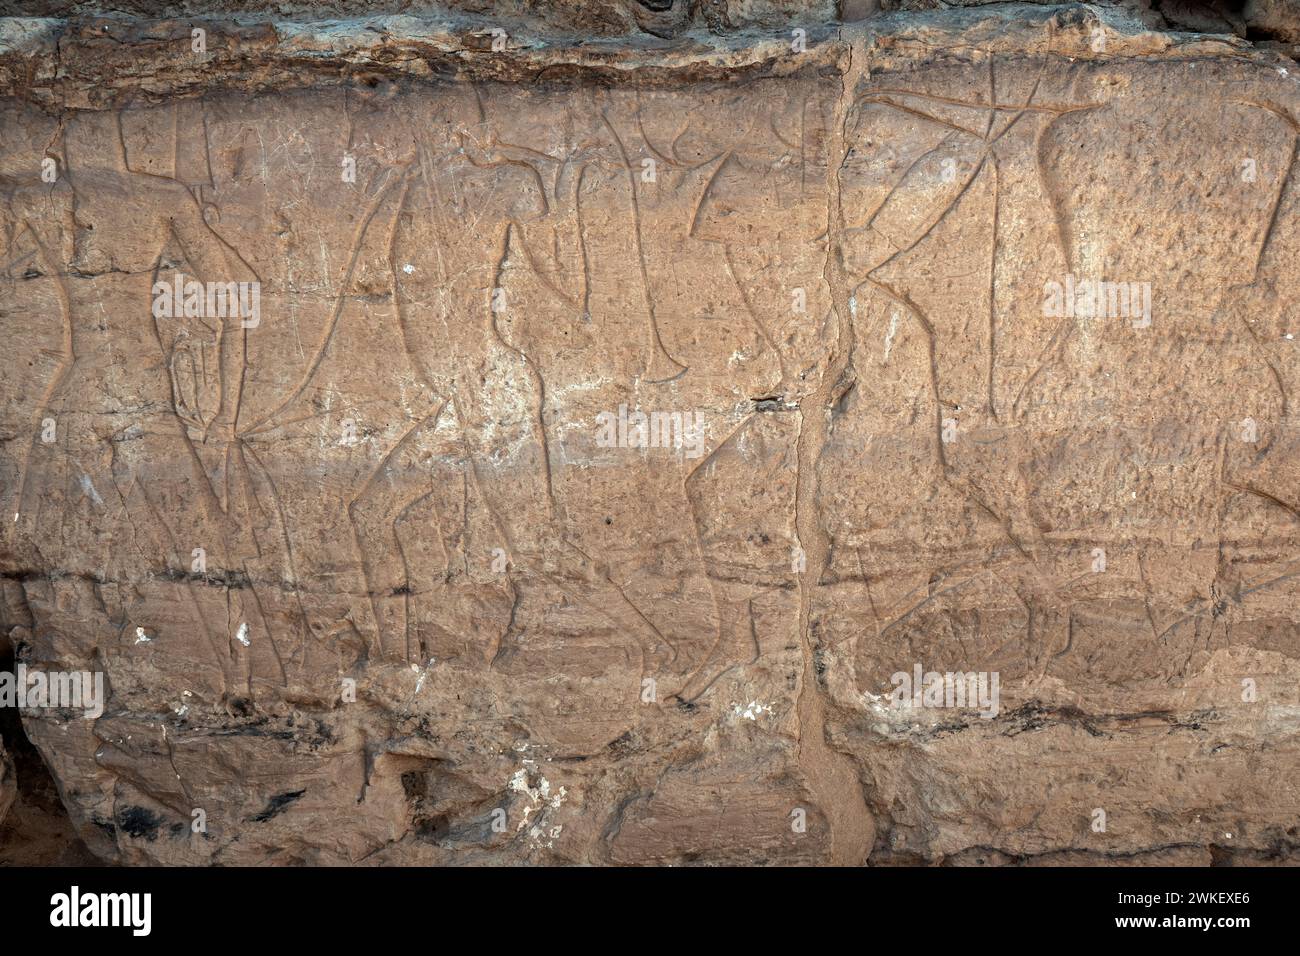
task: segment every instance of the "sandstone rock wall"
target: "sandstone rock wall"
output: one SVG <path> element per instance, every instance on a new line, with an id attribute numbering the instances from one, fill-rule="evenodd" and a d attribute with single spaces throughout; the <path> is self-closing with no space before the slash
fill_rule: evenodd
<path id="1" fill-rule="evenodd" d="M 189 18 L 65 17 L 80 7 L 0 24 L 5 349 L 0 400 L 3 620 L 19 661 L 31 670 L 105 674 L 103 714 L 43 707 L 22 714 L 82 840 L 101 859 L 123 863 L 731 863 L 1294 862 L 1300 744 L 1297 446 L 1300 74 L 1281 41 L 1169 32 L 1145 9 L 1032 6 L 872 15 L 846 25 L 829 5 L 642 6 L 612 2 L 489 17 L 469 5 L 358 21 Z M 916 668 L 998 680 L 994 701 L 897 707 L 896 686 Z M 574 35 L 571 17 L 604 10 L 605 40 Z"/>

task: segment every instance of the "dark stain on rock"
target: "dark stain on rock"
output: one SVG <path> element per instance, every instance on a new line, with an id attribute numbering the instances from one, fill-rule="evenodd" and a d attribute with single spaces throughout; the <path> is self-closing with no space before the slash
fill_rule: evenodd
<path id="1" fill-rule="evenodd" d="M 143 807 L 131 806 L 123 809 L 117 816 L 117 822 L 118 828 L 134 838 L 143 838 L 151 842 L 157 838 L 163 819 L 156 813 Z"/>
<path id="2" fill-rule="evenodd" d="M 272 797 L 262 812 L 251 818 L 251 822 L 266 822 L 281 813 L 290 805 L 298 800 L 305 794 L 305 790 L 299 790 L 279 794 Z"/>

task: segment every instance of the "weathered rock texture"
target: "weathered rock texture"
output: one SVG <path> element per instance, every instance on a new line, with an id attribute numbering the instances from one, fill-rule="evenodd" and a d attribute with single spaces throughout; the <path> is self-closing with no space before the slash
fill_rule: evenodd
<path id="1" fill-rule="evenodd" d="M 96 862 L 76 833 L 58 793 L 58 788 L 36 750 L 22 734 L 18 711 L 9 709 L 0 713 L 0 745 L 15 748 L 13 753 L 0 753 L 0 866 L 81 864 L 90 865 Z"/>
<path id="2" fill-rule="evenodd" d="M 0 20 L 4 219 L 2 447 L 4 626 L 29 669 L 103 671 L 110 698 L 97 720 L 66 709 L 24 711 L 23 728 L 50 768 L 78 834 L 100 859 L 125 863 L 1295 862 L 1300 754 L 1300 454 L 1298 76 L 1284 25 L 1241 36 L 1172 33 L 1157 4 L 883 12 L 803 3 L 639 4 L 608 0 L 542 10 L 463 3 L 397 18 L 366 4 L 306 5 L 297 21 L 249 15 L 251 4 L 177 4 L 165 20 L 83 16 L 86 4 L 46 4 L 49 19 Z M 924 670 L 997 672 L 1000 711 L 891 707 L 892 674 Z M 176 278 L 260 284 L 256 327 L 203 310 L 156 316 L 154 285 Z M 1070 277 L 1148 287 L 1150 311 L 1053 312 L 1045 292 Z M 608 447 L 601 425 L 622 408 L 699 417 L 679 447 Z"/>

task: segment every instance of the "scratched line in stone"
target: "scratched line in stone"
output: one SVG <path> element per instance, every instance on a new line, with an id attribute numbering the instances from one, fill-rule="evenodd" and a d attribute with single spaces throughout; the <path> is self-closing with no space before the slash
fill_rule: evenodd
<path id="1" fill-rule="evenodd" d="M 214 1 L 201 26 L 184 11 L 0 11 L 0 319 L 5 335 L 0 388 L 0 862 L 225 865 L 1295 863 L 1300 567 L 1297 266 L 1300 262 L 1300 18 L 1280 5 L 1109 6 L 903 2 L 680 4 L 609 0 L 496 15 L 429 3 L 384 20 L 362 0 L 293 14 Z M 14 764 L 56 782 L 61 807 L 40 806 Z"/>

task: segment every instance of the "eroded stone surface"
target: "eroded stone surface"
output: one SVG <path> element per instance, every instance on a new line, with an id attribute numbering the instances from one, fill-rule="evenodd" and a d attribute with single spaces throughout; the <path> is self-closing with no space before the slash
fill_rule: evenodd
<path id="1" fill-rule="evenodd" d="M 813 38 L 805 55 L 776 38 L 712 50 L 689 44 L 597 62 L 558 47 L 521 52 L 503 72 L 444 32 L 436 52 L 407 32 L 354 53 L 337 34 L 314 79 L 257 86 L 329 31 L 242 34 L 267 73 L 234 77 L 240 46 L 229 46 L 206 87 L 183 51 L 159 57 L 188 25 L 122 28 L 153 36 L 146 81 L 112 73 L 96 91 L 71 57 L 20 82 L 11 57 L 0 166 L 5 193 L 4 624 L 28 668 L 106 672 L 111 695 L 103 715 L 23 714 L 87 846 L 103 859 L 128 863 L 707 862 L 1260 862 L 1294 857 L 1297 685 L 1295 441 L 1298 87 L 1293 63 L 1228 39 L 1171 35 L 1068 8 L 875 20 Z M 892 676 L 912 669 L 997 673 L 998 710 L 891 708 Z M 257 323 L 153 308 L 175 279 L 258 284 Z M 1133 309 L 1054 315 L 1050 283 L 1135 282 Z M 660 413 L 666 442 L 619 441 L 620 410 Z M 60 35 L 79 52 L 96 40 L 84 23 Z"/>

